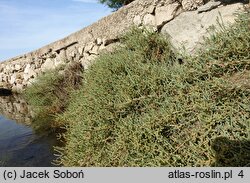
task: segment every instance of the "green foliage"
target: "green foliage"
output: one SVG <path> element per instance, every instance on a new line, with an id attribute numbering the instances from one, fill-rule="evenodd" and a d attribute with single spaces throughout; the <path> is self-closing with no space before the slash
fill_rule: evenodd
<path id="1" fill-rule="evenodd" d="M 69 95 L 72 91 L 77 89 L 80 83 L 82 76 L 80 76 L 82 69 L 81 65 L 77 63 L 72 63 L 65 71 L 65 72 L 60 74 L 59 69 L 48 71 L 43 75 L 37 78 L 37 81 L 27 88 L 24 93 L 25 97 L 30 105 L 33 106 L 34 111 L 36 114 L 36 119 L 34 119 L 35 126 L 39 128 L 57 127 L 62 124 L 57 124 L 54 120 L 54 114 L 58 114 L 63 112 L 69 101 Z"/>
<path id="2" fill-rule="evenodd" d="M 226 27 L 222 24 L 220 24 L 220 29 L 215 30 L 213 34 L 211 34 L 210 38 L 206 39 L 205 46 L 206 44 L 206 49 L 201 51 L 198 60 L 200 61 L 207 62 L 212 72 L 218 75 L 222 74 L 226 72 L 231 72 L 241 71 L 246 69 L 250 69 L 249 66 L 249 56 L 250 38 L 249 29 L 250 31 L 249 9 L 246 9 L 246 13 L 238 15 L 238 18 L 234 24 L 230 27 Z"/>
<path id="3" fill-rule="evenodd" d="M 61 156 L 59 162 L 66 166 L 203 166 L 246 166 L 250 164 L 249 152 L 250 116 L 250 86 L 238 84 L 245 78 L 250 78 L 250 57 L 249 53 L 250 47 L 250 14 L 247 10 L 246 13 L 239 16 L 237 22 L 228 28 L 221 26 L 206 42 L 203 49 L 195 57 L 187 56 L 182 63 L 176 59 L 178 54 L 172 47 L 167 39 L 158 34 L 140 29 L 133 29 L 121 39 L 123 46 L 119 48 L 113 53 L 102 54 L 90 68 L 80 76 L 82 69 L 77 67 L 66 70 L 66 74 L 61 75 L 56 71 L 49 73 L 42 77 L 25 92 L 32 105 L 37 107 L 39 112 L 53 117 L 57 115 L 55 121 L 61 125 L 67 124 L 67 131 L 64 135 L 66 142 L 65 146 L 57 149 Z M 84 78 L 83 83 L 80 78 Z"/>
<path id="4" fill-rule="evenodd" d="M 117 9 L 116 10 L 120 8 L 125 5 L 126 5 L 134 1 L 135 0 L 99 0 L 100 3 L 105 4 L 109 7 L 113 9 Z"/>
<path id="5" fill-rule="evenodd" d="M 216 162 L 216 152 L 211 147 L 216 147 L 218 137 L 224 137 L 230 140 L 245 141 L 249 139 L 250 111 L 250 91 L 245 88 L 237 87 L 228 80 L 234 73 L 249 69 L 250 50 L 249 39 L 250 31 L 247 27 L 249 22 L 249 14 L 239 17 L 238 22 L 229 29 L 224 29 L 220 31 L 207 41 L 205 51 L 200 52 L 199 56 L 186 58 L 184 64 L 180 64 L 175 60 L 176 54 L 171 47 L 168 41 L 163 38 L 158 34 L 140 30 L 133 30 L 123 39 L 125 45 L 112 54 L 103 54 L 96 62 L 84 75 L 85 80 L 81 88 L 73 93 L 69 105 L 64 113 L 58 116 L 58 120 L 69 125 L 66 135 L 66 146 L 60 150 L 62 154 L 61 161 L 65 166 L 213 166 L 224 166 L 223 162 Z M 239 161 L 232 154 L 234 165 L 243 166 L 249 164 L 250 160 Z M 222 33 L 226 31 L 227 37 Z M 235 51 L 236 45 L 240 46 Z M 225 54 L 224 58 L 221 53 Z"/>

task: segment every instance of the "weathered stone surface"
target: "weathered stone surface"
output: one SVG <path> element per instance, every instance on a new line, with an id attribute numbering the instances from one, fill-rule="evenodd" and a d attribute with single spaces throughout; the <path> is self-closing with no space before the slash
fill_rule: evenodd
<path id="1" fill-rule="evenodd" d="M 103 40 L 101 38 L 97 38 L 96 41 L 96 43 L 99 47 L 103 42 Z"/>
<path id="2" fill-rule="evenodd" d="M 0 88 L 7 88 L 7 83 L 2 81 L 0 81 Z"/>
<path id="3" fill-rule="evenodd" d="M 64 62 L 66 62 L 67 58 L 66 51 L 65 50 L 61 50 L 57 57 L 58 59 Z M 83 52 L 84 46 L 81 51 Z"/>
<path id="4" fill-rule="evenodd" d="M 16 72 L 17 71 L 21 70 L 21 68 L 22 68 L 20 64 L 16 64 L 15 67 Z"/>
<path id="5" fill-rule="evenodd" d="M 92 48 L 96 45 L 92 42 L 91 42 L 87 44 L 84 50 L 84 52 L 88 52 L 92 50 Z"/>
<path id="6" fill-rule="evenodd" d="M 133 23 L 137 26 L 141 26 L 142 24 L 142 20 L 140 15 L 136 15 L 134 18 Z"/>
<path id="7" fill-rule="evenodd" d="M 182 5 L 184 10 L 188 11 L 195 10 L 200 6 L 203 5 L 206 0 L 182 0 Z"/>
<path id="8" fill-rule="evenodd" d="M 233 4 L 219 7 L 208 12 L 199 13 L 196 11 L 185 12 L 181 14 L 173 20 L 165 25 L 162 29 L 162 33 L 166 35 L 170 35 L 173 45 L 180 49 L 183 46 L 191 53 L 195 51 L 195 48 L 198 48 L 203 39 L 204 36 L 208 36 L 208 32 L 209 28 L 213 25 L 217 25 L 217 18 L 221 15 L 225 24 L 233 22 L 235 17 L 234 14 L 239 9 L 243 8 L 243 4 L 237 3 L 238 4 Z"/>
<path id="9" fill-rule="evenodd" d="M 147 13 L 152 14 L 154 13 L 155 9 L 155 5 L 150 5 L 146 10 Z"/>
<path id="10" fill-rule="evenodd" d="M 4 81 L 3 80 L 3 77 L 6 75 L 4 73 L 0 73 L 0 82 Z"/>
<path id="11" fill-rule="evenodd" d="M 155 18 L 156 26 L 159 27 L 160 27 L 168 22 L 173 19 L 176 15 L 177 10 L 180 6 L 180 4 L 178 3 L 172 3 L 174 4 L 170 4 L 166 6 L 158 7 L 156 8 L 155 13 Z"/>
<path id="12" fill-rule="evenodd" d="M 85 45 L 81 45 L 80 47 L 79 45 L 78 51 L 80 55 L 83 55 L 84 51 Z"/>
<path id="13" fill-rule="evenodd" d="M 71 59 L 75 58 L 77 53 L 75 52 L 77 51 L 73 50 L 69 52 L 68 56 L 72 58 Z"/>
<path id="14" fill-rule="evenodd" d="M 31 68 L 31 64 L 27 64 L 24 70 L 24 73 L 27 74 Z"/>
<path id="15" fill-rule="evenodd" d="M 98 57 L 95 55 L 91 55 L 85 58 L 82 58 L 80 61 L 80 62 L 84 69 L 88 69 L 93 63 L 93 61 Z"/>
<path id="16" fill-rule="evenodd" d="M 151 14 L 146 14 L 143 19 L 143 24 L 147 26 L 155 26 L 155 16 Z"/>
<path id="17" fill-rule="evenodd" d="M 108 52 L 109 53 L 113 52 L 118 48 L 123 45 L 120 44 L 122 43 L 117 42 L 112 44 L 111 44 L 105 47 L 106 48 L 102 50 L 102 52 L 106 52 L 107 53 Z"/>
<path id="18" fill-rule="evenodd" d="M 16 79 L 15 83 L 16 82 L 18 84 L 22 84 L 23 82 L 23 80 L 21 79 Z"/>
<path id="19" fill-rule="evenodd" d="M 92 48 L 93 49 L 88 52 L 91 54 L 99 55 L 98 54 L 99 50 L 99 46 L 96 45 Z"/>
<path id="20" fill-rule="evenodd" d="M 12 91 L 15 93 L 21 93 L 24 88 L 25 87 L 21 84 L 17 84 L 12 87 Z"/>
<path id="21" fill-rule="evenodd" d="M 199 14 L 200 13 L 204 12 L 209 11 L 216 8 L 223 3 L 220 2 L 222 1 L 212 1 L 214 0 L 210 1 L 204 5 L 199 7 L 197 10 Z"/>
<path id="22" fill-rule="evenodd" d="M 16 79 L 16 74 L 15 72 L 12 76 L 11 74 L 10 81 L 9 83 L 12 85 L 15 83 Z"/>
<path id="23" fill-rule="evenodd" d="M 49 58 L 48 58 L 41 67 L 42 72 L 44 72 L 48 70 L 54 69 L 55 68 L 55 64 L 53 59 Z"/>
<path id="24" fill-rule="evenodd" d="M 41 67 L 42 63 L 42 61 L 40 60 L 36 60 L 35 64 L 34 62 L 35 66 L 35 69 L 39 69 Z"/>
<path id="25" fill-rule="evenodd" d="M 30 69 L 29 70 L 26 74 L 25 72 L 23 76 L 25 82 L 26 80 L 27 82 L 30 78 L 34 78 L 38 75 L 37 74 L 35 71 L 36 70 Z"/>
<path id="26" fill-rule="evenodd" d="M 64 59 L 56 58 L 55 57 L 54 62 L 55 67 L 57 67 L 61 65 L 67 63 L 65 61 L 67 60 Z"/>

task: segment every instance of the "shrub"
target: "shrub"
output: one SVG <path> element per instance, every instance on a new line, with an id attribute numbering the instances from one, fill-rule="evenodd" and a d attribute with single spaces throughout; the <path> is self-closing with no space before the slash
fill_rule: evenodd
<path id="1" fill-rule="evenodd" d="M 81 74 L 82 70 L 80 63 L 73 63 L 68 66 L 63 73 L 59 73 L 59 69 L 47 71 L 46 73 L 37 78 L 36 82 L 35 82 L 25 90 L 24 95 L 30 105 L 34 107 L 34 111 L 36 115 L 35 120 L 37 128 L 41 128 L 57 127 L 63 125 L 57 123 L 54 119 L 55 114 L 58 114 L 63 112 L 69 101 L 69 96 L 72 91 L 77 89 L 81 82 L 82 78 Z"/>
<path id="2" fill-rule="evenodd" d="M 249 139 L 250 99 L 250 90 L 235 87 L 223 76 L 232 69 L 236 72 L 242 61 L 249 69 L 249 53 L 250 45 L 244 42 L 243 50 L 229 50 L 230 46 L 225 48 L 217 45 L 213 49 L 209 46 L 216 44 L 219 38 L 221 45 L 238 40 L 248 39 L 250 31 L 245 28 L 249 19 L 242 15 L 232 29 L 222 30 L 229 31 L 228 36 L 222 36 L 222 32 L 218 32 L 215 36 L 207 41 L 209 51 L 202 51 L 198 57 L 192 58 L 186 58 L 185 64 L 178 64 L 175 59 L 176 55 L 168 41 L 158 34 L 140 30 L 133 30 L 123 38 L 124 46 L 114 53 L 102 55 L 90 69 L 84 73 L 84 82 L 80 89 L 73 93 L 66 111 L 58 116 L 58 120 L 69 124 L 66 136 L 66 146 L 60 151 L 62 155 L 60 162 L 66 166 L 199 166 L 224 165 L 215 161 L 215 156 L 212 146 L 216 138 L 222 136 L 231 140 L 245 140 Z M 231 67 L 223 67 L 219 75 L 211 65 L 216 61 L 224 64 L 237 58 L 239 60 Z M 241 30 L 236 34 L 230 32 L 230 31 Z M 222 53 L 226 55 L 219 56 L 215 53 Z M 245 163 L 250 163 L 249 158 Z"/>
<path id="3" fill-rule="evenodd" d="M 56 121 L 61 125 L 67 124 L 67 131 L 64 135 L 66 142 L 65 147 L 56 148 L 61 155 L 59 162 L 66 166 L 246 166 L 250 164 L 249 150 L 250 116 L 250 91 L 248 87 L 236 84 L 240 74 L 245 76 L 241 78 L 248 78 L 250 67 L 250 57 L 249 53 L 250 47 L 249 10 L 245 14 L 239 16 L 237 22 L 229 28 L 222 26 L 205 42 L 204 49 L 199 52 L 198 56 L 185 58 L 184 63 L 179 63 L 176 58 L 178 53 L 173 49 L 168 40 L 164 38 L 159 34 L 140 29 L 133 29 L 121 39 L 124 45 L 112 53 L 102 54 L 90 68 L 80 76 L 82 69 L 77 66 L 72 74 L 58 75 L 49 73 L 42 77 L 26 91 L 31 103 L 43 114 L 47 114 L 54 117 L 56 114 Z"/>

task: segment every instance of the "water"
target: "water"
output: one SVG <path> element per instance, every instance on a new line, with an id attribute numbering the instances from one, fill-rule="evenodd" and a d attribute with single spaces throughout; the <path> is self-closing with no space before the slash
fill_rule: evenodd
<path id="1" fill-rule="evenodd" d="M 41 167 L 42 166 L 53 166 L 52 162 L 55 158 L 53 148 L 57 143 L 56 139 L 55 134 L 50 134 L 43 132 L 38 134 L 34 131 L 30 125 L 31 123 L 31 112 L 29 108 L 24 100 L 16 96 L 11 96 L 9 97 L 0 97 L 0 166 L 12 166 L 16 167 L 29 166 Z"/>

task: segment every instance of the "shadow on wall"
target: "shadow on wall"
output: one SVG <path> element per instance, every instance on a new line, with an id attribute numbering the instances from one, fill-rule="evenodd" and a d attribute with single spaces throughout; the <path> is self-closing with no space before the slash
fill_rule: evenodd
<path id="1" fill-rule="evenodd" d="M 250 167 L 250 141 L 248 140 L 239 141 L 237 140 L 229 140 L 228 138 L 224 137 L 219 137 L 214 140 L 214 141 L 212 145 L 212 148 L 215 153 L 215 161 L 212 165 L 212 166 L 221 167 Z"/>

